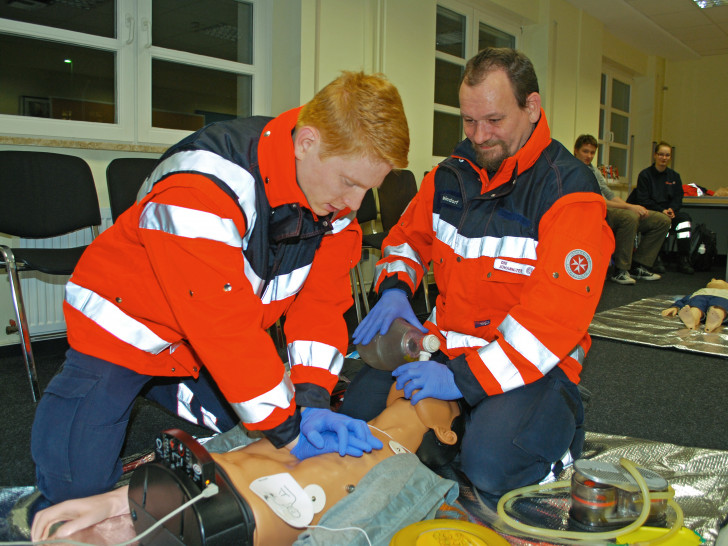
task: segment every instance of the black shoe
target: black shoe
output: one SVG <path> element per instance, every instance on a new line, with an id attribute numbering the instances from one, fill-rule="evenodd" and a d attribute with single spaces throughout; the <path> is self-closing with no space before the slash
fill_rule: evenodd
<path id="1" fill-rule="evenodd" d="M 638 280 L 652 281 L 661 279 L 661 275 L 654 273 L 643 266 L 635 263 L 633 267 L 629 273 L 632 278 Z"/>
<path id="2" fill-rule="evenodd" d="M 689 261 L 687 256 L 681 256 L 680 259 L 678 269 L 680 273 L 687 274 L 694 274 L 694 270 Z"/>
<path id="3" fill-rule="evenodd" d="M 654 273 L 663 274 L 666 272 L 666 269 L 659 255 L 658 255 L 651 269 Z"/>

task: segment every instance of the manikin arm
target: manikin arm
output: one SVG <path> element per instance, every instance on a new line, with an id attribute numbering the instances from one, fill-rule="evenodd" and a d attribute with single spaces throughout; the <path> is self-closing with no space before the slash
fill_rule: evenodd
<path id="1" fill-rule="evenodd" d="M 53 526 L 62 522 L 66 522 L 54 533 L 54 538 L 64 538 L 80 530 L 84 529 L 111 517 L 129 514 L 128 487 L 124 486 L 109 492 L 94 496 L 70 500 L 57 504 L 39 512 L 34 518 L 31 529 L 31 538 L 33 542 L 47 539 Z"/>

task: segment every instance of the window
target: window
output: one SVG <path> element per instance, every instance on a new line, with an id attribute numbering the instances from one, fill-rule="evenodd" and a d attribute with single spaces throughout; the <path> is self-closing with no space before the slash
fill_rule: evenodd
<path id="1" fill-rule="evenodd" d="M 0 122 L 3 134 L 169 144 L 212 121 L 269 112 L 264 77 L 268 45 L 263 41 L 270 33 L 263 30 L 268 17 L 267 1 L 259 0 L 72 0 L 10 0 L 0 5 L 0 79 Z"/>
<path id="2" fill-rule="evenodd" d="M 624 183 L 628 183 L 630 175 L 629 169 L 630 157 L 630 126 L 631 80 L 623 75 L 617 74 L 607 68 L 601 77 L 599 132 L 599 147 L 597 161 L 598 165 L 610 165 L 617 169 L 617 173 Z"/>
<path id="3" fill-rule="evenodd" d="M 516 27 L 505 22 L 496 20 L 482 12 L 449 2 L 437 6 L 436 31 L 435 78 L 432 153 L 435 161 L 450 154 L 463 137 L 462 121 L 459 110 L 458 91 L 465 65 L 468 59 L 485 47 L 516 47 Z"/>

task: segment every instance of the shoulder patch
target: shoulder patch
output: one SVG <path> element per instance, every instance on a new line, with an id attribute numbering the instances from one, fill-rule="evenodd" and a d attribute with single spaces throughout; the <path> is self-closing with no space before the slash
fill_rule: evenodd
<path id="1" fill-rule="evenodd" d="M 588 278 L 593 269 L 591 256 L 586 251 L 579 249 L 574 249 L 567 254 L 564 263 L 565 270 L 569 276 L 576 280 L 582 280 Z"/>

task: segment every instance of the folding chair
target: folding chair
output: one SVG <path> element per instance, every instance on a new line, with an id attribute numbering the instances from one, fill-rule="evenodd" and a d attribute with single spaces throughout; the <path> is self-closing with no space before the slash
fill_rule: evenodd
<path id="1" fill-rule="evenodd" d="M 363 235 L 362 247 L 376 250 L 381 253 L 383 241 L 392 227 L 397 223 L 409 203 L 417 192 L 417 184 L 413 173 L 409 170 L 391 171 L 385 178 L 382 184 L 377 191 L 379 203 L 379 217 L 381 221 L 382 231 Z M 376 204 L 372 194 L 371 202 L 367 202 L 369 193 L 368 191 L 357 214 L 360 225 L 363 221 L 371 221 L 376 219 Z M 426 276 L 421 282 L 424 293 L 426 308 L 428 315 L 431 311 L 428 286 Z M 363 278 L 360 264 L 358 264 L 356 270 L 361 290 L 363 295 Z M 369 311 L 367 298 L 365 294 L 363 298 L 366 312 Z M 371 210 L 373 206 L 375 213 L 373 219 Z"/>
<path id="2" fill-rule="evenodd" d="M 145 179 L 154 169 L 159 160 L 152 158 L 115 158 L 108 164 L 106 172 L 107 186 L 113 223 L 117 218 L 136 201 L 138 191 Z"/>
<path id="3" fill-rule="evenodd" d="M 91 171 L 87 163 L 79 157 L 55 153 L 24 151 L 0 151 L 0 193 L 3 197 L 3 212 L 0 216 L 0 233 L 27 239 L 42 239 L 64 235 L 85 228 L 90 228 L 92 239 L 98 235 L 101 218 L 96 189 Z M 67 248 L 29 248 L 0 245 L 0 267 L 5 268 L 8 276 L 22 349 L 34 401 L 38 400 L 40 394 L 27 319 L 18 274 L 23 271 L 37 271 L 52 275 L 71 275 L 86 246 Z"/>

